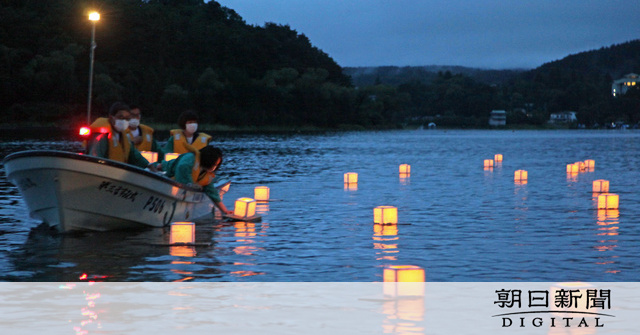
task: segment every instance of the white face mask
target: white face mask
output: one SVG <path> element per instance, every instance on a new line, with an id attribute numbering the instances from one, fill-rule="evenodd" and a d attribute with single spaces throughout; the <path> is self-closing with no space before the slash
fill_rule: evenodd
<path id="1" fill-rule="evenodd" d="M 186 131 L 190 133 L 195 133 L 197 131 L 198 125 L 197 123 L 188 123 L 190 124 L 186 124 Z"/>
<path id="2" fill-rule="evenodd" d="M 117 119 L 116 118 L 114 126 L 115 130 L 119 132 L 123 132 L 125 130 L 129 127 L 129 123 L 127 120 Z"/>
<path id="3" fill-rule="evenodd" d="M 135 118 L 131 118 L 133 119 L 130 119 L 129 123 L 129 127 L 137 128 L 140 124 L 140 119 Z"/>

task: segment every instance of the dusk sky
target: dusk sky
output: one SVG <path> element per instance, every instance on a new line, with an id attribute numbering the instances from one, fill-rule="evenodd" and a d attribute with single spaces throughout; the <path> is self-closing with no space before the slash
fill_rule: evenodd
<path id="1" fill-rule="evenodd" d="M 621 43 L 640 38 L 640 21 L 635 0 L 449 0 L 445 1 L 423 0 L 219 0 L 220 4 L 236 11 L 248 24 L 261 26 L 266 22 L 285 24 L 308 37 L 313 45 L 324 51 L 342 66 L 383 66 L 458 65 L 472 67 L 500 69 L 509 68 L 534 68 L 548 62 L 564 58 L 568 55 Z"/>

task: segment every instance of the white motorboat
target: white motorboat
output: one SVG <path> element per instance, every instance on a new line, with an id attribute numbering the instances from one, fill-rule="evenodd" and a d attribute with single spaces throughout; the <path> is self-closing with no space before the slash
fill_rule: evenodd
<path id="1" fill-rule="evenodd" d="M 192 221 L 205 215 L 211 214 L 214 207 L 213 203 L 204 193 L 199 190 L 177 182 L 162 175 L 130 165 L 107 159 L 61 151 L 24 151 L 9 155 L 3 160 L 8 180 L 18 187 L 26 203 L 31 217 L 41 220 L 62 232 L 84 230 L 105 231 L 109 230 L 166 226 L 175 221 Z M 216 186 L 222 189 L 221 193 L 228 189 L 229 183 L 224 183 Z"/>

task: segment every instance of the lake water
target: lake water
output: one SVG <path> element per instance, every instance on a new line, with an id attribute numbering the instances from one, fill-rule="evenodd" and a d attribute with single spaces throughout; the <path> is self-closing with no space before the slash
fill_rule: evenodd
<path id="1" fill-rule="evenodd" d="M 137 281 L 381 281 L 384 265 L 416 265 L 425 268 L 427 281 L 638 281 L 640 273 L 640 131 L 461 131 L 427 130 L 417 131 L 357 132 L 314 134 L 260 135 L 215 135 L 215 142 L 226 154 L 219 174 L 233 182 L 223 201 L 231 208 L 238 197 L 252 197 L 254 186 L 270 186 L 272 202 L 259 205 L 262 223 L 204 221 L 197 226 L 196 241 L 203 246 L 175 248 L 161 246 L 168 232 L 160 228 L 136 232 L 91 233 L 54 236 L 37 227 L 39 222 L 28 217 L 27 209 L 16 187 L 8 183 L 3 168 L 0 173 L 0 281 L 76 281 L 80 280 Z M 12 139 L 0 137 L 0 155 L 31 149 L 80 150 L 79 143 L 63 139 Z M 620 210 L 596 211 L 592 189 L 592 180 L 609 179 L 611 192 L 620 195 Z M 399 224 L 387 226 L 373 225 L 373 208 L 382 205 L 397 206 Z M 595 170 L 568 177 L 565 164 L 588 159 L 595 159 Z M 503 154 L 504 162 L 491 170 L 483 170 L 483 162 L 496 154 Z M 343 173 L 358 172 L 359 182 L 354 190 L 343 185 Z M 529 178 L 525 185 L 514 184 L 514 170 L 527 169 Z M 412 165 L 410 178 L 400 178 L 397 166 L 404 163 Z"/>

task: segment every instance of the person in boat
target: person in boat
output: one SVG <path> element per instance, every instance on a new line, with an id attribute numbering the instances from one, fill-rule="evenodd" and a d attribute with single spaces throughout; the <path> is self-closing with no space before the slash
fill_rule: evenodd
<path id="1" fill-rule="evenodd" d="M 128 135 L 130 140 L 138 151 L 149 151 L 158 153 L 158 160 L 161 161 L 164 157 L 164 153 L 154 137 L 154 129 L 146 125 L 140 123 L 141 117 L 141 110 L 139 106 L 135 105 L 131 105 L 130 108 L 131 119 L 129 121 Z"/>
<path id="2" fill-rule="evenodd" d="M 222 201 L 219 193 L 214 185 L 215 173 L 221 164 L 223 156 L 220 149 L 212 146 L 207 146 L 194 152 L 190 152 L 182 154 L 175 159 L 156 164 L 156 168 L 160 169 L 166 173 L 166 176 L 172 178 L 178 182 L 200 189 L 210 198 L 223 214 L 232 214 L 234 211 L 228 210 Z"/>
<path id="3" fill-rule="evenodd" d="M 127 133 L 131 116 L 129 106 L 121 102 L 116 102 L 110 108 L 108 118 L 101 117 L 95 120 L 90 126 L 92 134 L 98 134 L 92 139 L 87 148 L 87 154 L 92 156 L 110 159 L 144 168 L 149 167 L 149 162 L 144 158 L 127 137 Z"/>
<path id="4" fill-rule="evenodd" d="M 199 150 L 209 145 L 211 141 L 212 137 L 205 133 L 197 132 L 199 119 L 197 113 L 192 110 L 188 110 L 180 114 L 178 121 L 179 129 L 171 130 L 170 135 L 171 135 L 163 149 L 164 153 L 175 153 L 182 154 Z"/>

